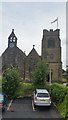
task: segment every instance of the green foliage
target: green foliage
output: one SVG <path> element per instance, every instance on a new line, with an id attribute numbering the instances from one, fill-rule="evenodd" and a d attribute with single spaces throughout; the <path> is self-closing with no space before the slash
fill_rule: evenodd
<path id="1" fill-rule="evenodd" d="M 17 69 L 13 68 L 9 69 L 8 69 L 4 72 L 2 80 L 2 91 L 5 93 L 10 97 L 8 98 L 14 98 L 16 94 L 16 92 L 19 86 L 20 81 L 20 77 L 19 72 Z"/>
<path id="2" fill-rule="evenodd" d="M 66 104 L 66 112 L 65 117 L 67 117 L 68 119 L 68 92 L 65 98 Z"/>
<path id="3" fill-rule="evenodd" d="M 18 89 L 16 94 L 18 98 L 23 97 L 25 97 L 31 95 L 34 89 L 33 88 L 32 83 L 24 83 L 20 82 L 20 88 Z"/>
<path id="4" fill-rule="evenodd" d="M 47 81 L 44 88 L 45 90 L 46 88 L 51 96 L 51 87 Z"/>
<path id="5" fill-rule="evenodd" d="M 61 85 L 63 84 L 54 83 L 52 84 L 50 90 L 51 88 L 51 94 L 53 102 L 55 102 L 55 104 L 56 104 L 59 111 L 62 117 L 68 117 L 68 87 Z"/>
<path id="6" fill-rule="evenodd" d="M 66 83 L 67 81 L 66 76 L 62 76 L 62 83 Z"/>
<path id="7" fill-rule="evenodd" d="M 60 103 L 64 100 L 66 93 L 67 95 L 67 91 L 66 87 L 60 84 L 56 83 L 54 83 L 53 85 L 52 83 L 51 90 L 51 94 L 54 102 L 56 103 Z"/>
<path id="8" fill-rule="evenodd" d="M 32 74 L 33 78 L 33 84 L 36 88 L 40 88 L 44 87 L 45 84 L 47 80 L 48 69 L 47 66 L 44 61 L 42 61 L 38 63 L 36 68 L 33 72 L 33 76 Z"/>
<path id="9" fill-rule="evenodd" d="M 66 117 L 67 119 L 68 115 L 68 94 L 67 94 L 64 99 L 63 102 L 58 104 L 57 107 L 58 105 L 58 110 L 59 110 L 62 117 Z"/>

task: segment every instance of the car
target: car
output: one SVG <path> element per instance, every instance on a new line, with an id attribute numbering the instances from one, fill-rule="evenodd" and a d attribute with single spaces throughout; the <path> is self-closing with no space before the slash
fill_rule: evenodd
<path id="1" fill-rule="evenodd" d="M 32 98 L 32 102 L 33 100 L 34 107 L 39 106 L 47 106 L 51 107 L 51 102 L 52 104 L 51 99 L 49 92 L 45 89 L 36 89 L 33 93 Z"/>
<path id="2" fill-rule="evenodd" d="M 8 102 L 8 98 L 6 94 L 2 93 L 0 93 L 0 110 L 5 111 L 7 108 Z"/>
<path id="3" fill-rule="evenodd" d="M 64 86 L 68 86 L 68 81 L 67 83 L 63 83 Z"/>

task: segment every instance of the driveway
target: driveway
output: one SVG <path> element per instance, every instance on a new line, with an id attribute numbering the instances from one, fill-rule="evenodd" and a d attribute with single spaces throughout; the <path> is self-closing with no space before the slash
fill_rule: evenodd
<path id="1" fill-rule="evenodd" d="M 9 110 L 9 111 L 4 112 L 2 115 L 3 118 L 61 118 L 59 113 L 55 107 L 56 106 L 51 105 L 53 106 L 51 108 L 45 107 L 36 107 L 36 108 L 35 110 L 32 104 L 31 98 L 29 97 L 30 98 L 26 98 L 14 100 Z"/>

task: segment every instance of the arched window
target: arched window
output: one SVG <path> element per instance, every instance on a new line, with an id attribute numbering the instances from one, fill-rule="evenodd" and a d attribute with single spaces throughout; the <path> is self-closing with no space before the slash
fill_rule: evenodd
<path id="1" fill-rule="evenodd" d="M 10 42 L 12 42 L 12 37 L 10 37 Z"/>
<path id="2" fill-rule="evenodd" d="M 14 36 L 13 41 L 14 43 L 16 40 Z"/>
<path id="3" fill-rule="evenodd" d="M 48 43 L 48 48 L 54 48 L 55 46 L 55 42 L 54 38 L 49 38 Z"/>

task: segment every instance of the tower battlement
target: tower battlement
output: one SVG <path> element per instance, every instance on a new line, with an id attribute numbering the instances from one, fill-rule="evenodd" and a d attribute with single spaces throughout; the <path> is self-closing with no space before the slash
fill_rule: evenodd
<path id="1" fill-rule="evenodd" d="M 49 31 L 45 29 L 43 31 L 43 36 L 58 36 L 59 38 L 60 31 L 61 30 L 57 29 L 53 31 L 53 29 L 50 29 Z"/>

